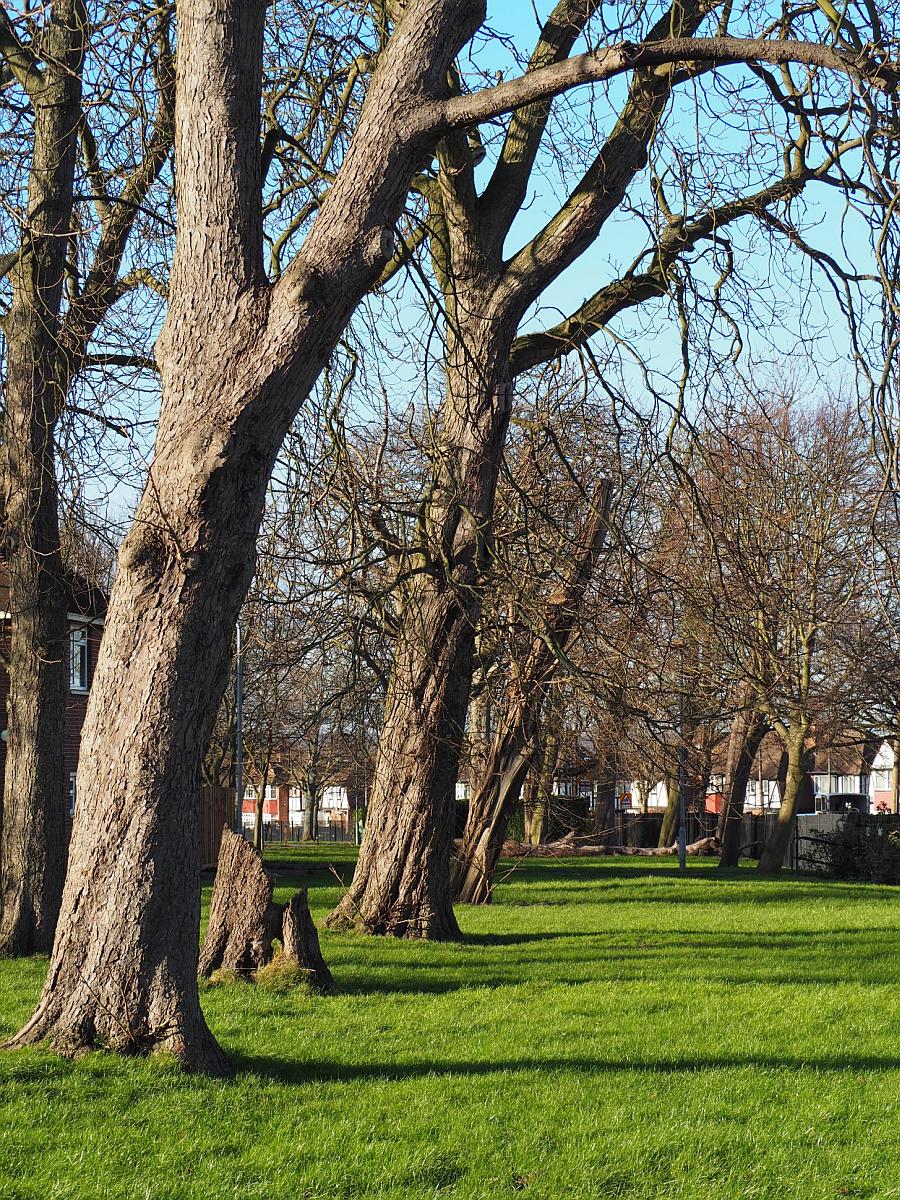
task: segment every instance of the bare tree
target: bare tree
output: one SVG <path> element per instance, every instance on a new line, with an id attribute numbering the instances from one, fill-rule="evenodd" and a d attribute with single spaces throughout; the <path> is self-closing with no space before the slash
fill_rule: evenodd
<path id="1" fill-rule="evenodd" d="M 34 1014 L 12 1044 L 49 1040 L 68 1052 L 99 1043 L 127 1051 L 167 1050 L 193 1068 L 225 1073 L 228 1063 L 202 1018 L 196 984 L 199 896 L 196 805 L 199 766 L 227 677 L 230 633 L 253 572 L 253 550 L 273 461 L 299 407 L 310 391 L 359 299 L 384 270 L 410 179 L 436 139 L 572 86 L 675 60 L 802 60 L 884 81 L 886 68 L 876 53 L 867 62 L 833 47 L 789 41 L 663 38 L 647 44 L 624 44 L 541 69 L 473 94 L 448 95 L 448 74 L 454 56 L 484 19 L 484 5 L 473 0 L 424 0 L 405 10 L 379 58 L 352 139 L 304 242 L 274 285 L 263 271 L 262 161 L 259 149 L 262 50 L 266 6 L 259 0 L 180 0 L 175 115 L 177 240 L 170 281 L 168 315 L 156 348 L 163 388 L 155 457 L 132 527 L 123 544 L 83 735 L 76 818 L 61 914 L 44 993 Z M 438 658 L 428 646 L 429 672 Z"/>
<path id="2" fill-rule="evenodd" d="M 772 228 L 809 183 L 836 183 L 844 154 L 860 139 L 836 140 L 819 119 L 827 108 L 849 116 L 854 102 L 783 77 L 779 85 L 762 67 L 771 48 L 763 45 L 755 71 L 786 130 L 780 138 L 782 152 L 762 186 L 722 198 L 720 181 L 701 198 L 683 156 L 662 154 L 674 94 L 681 84 L 699 85 L 708 67 L 699 61 L 649 66 L 634 72 L 609 134 L 564 203 L 538 233 L 512 254 L 507 246 L 545 142 L 551 110 L 545 99 L 519 108 L 507 127 L 486 184 L 478 191 L 476 169 L 485 156 L 485 137 L 455 131 L 438 143 L 435 172 L 421 172 L 414 184 L 423 197 L 431 268 L 446 318 L 441 415 L 432 432 L 431 461 L 410 553 L 417 566 L 402 582 L 397 636 L 366 833 L 352 887 L 327 921 L 332 928 L 357 927 L 375 933 L 442 938 L 459 936 L 447 886 L 450 819 L 473 671 L 473 652 L 491 549 L 493 507 L 508 422 L 514 409 L 513 382 L 522 372 L 582 346 L 622 313 L 662 296 L 670 297 L 679 321 L 686 324 L 691 256 L 705 247 L 715 260 L 728 227 L 750 217 Z M 624 275 L 609 281 L 564 320 L 545 330 L 517 335 L 523 319 L 553 282 L 596 240 L 615 214 L 624 212 L 648 159 L 652 162 L 651 244 Z M 580 36 L 593 37 L 591 20 L 602 8 L 592 0 L 560 0 L 545 23 L 529 61 L 530 79 L 580 70 L 568 56 Z M 677 1 L 653 24 L 642 5 L 633 19 L 651 41 L 671 34 L 686 46 L 706 20 L 724 34 L 733 14 L 731 6 Z M 681 212 L 668 201 L 666 175 L 675 175 L 686 199 Z M 798 18 L 784 18 L 778 29 L 786 37 Z M 460 95 L 474 120 L 479 106 Z M 804 29 L 818 37 L 823 33 L 814 20 Z M 613 23 L 616 16 L 603 6 L 602 21 Z M 733 275 L 733 254 L 723 274 Z"/>
<path id="3" fill-rule="evenodd" d="M 168 42 L 168 8 L 117 23 L 114 13 L 78 0 L 60 0 L 12 18 L 0 8 L 0 53 L 4 59 L 3 92 L 8 108 L 24 103 L 30 118 L 30 152 L 19 244 L 2 256 L 2 273 L 11 282 L 11 303 L 2 323 L 7 347 L 2 458 L 5 557 L 9 567 L 12 623 L 10 656 L 9 739 L 4 789 L 0 950 L 9 953 L 50 952 L 63 887 L 65 794 L 62 757 L 68 596 L 60 546 L 55 431 L 75 381 L 88 364 L 90 340 L 114 303 L 137 281 L 121 277 L 125 248 L 137 215 L 162 168 L 171 145 L 174 78 Z M 109 104 L 102 99 L 107 80 L 96 66 L 94 42 L 119 43 L 116 57 L 122 63 L 146 53 L 151 66 L 149 83 L 141 76 L 144 97 L 136 90 L 138 147 L 125 137 L 105 158 L 97 146 L 110 149 L 96 123 L 109 119 Z M 97 234 L 89 239 L 84 275 L 79 274 L 79 230 L 85 206 L 94 210 Z M 75 182 L 83 183 L 91 205 L 76 204 Z"/>

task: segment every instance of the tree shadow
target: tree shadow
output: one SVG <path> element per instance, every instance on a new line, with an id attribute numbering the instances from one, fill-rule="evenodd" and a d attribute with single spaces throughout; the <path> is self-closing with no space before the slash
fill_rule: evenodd
<path id="1" fill-rule="evenodd" d="M 900 1069 L 900 1056 L 826 1055 L 819 1057 L 760 1055 L 739 1055 L 705 1056 L 650 1060 L 622 1060 L 581 1057 L 526 1057 L 510 1059 L 462 1061 L 421 1060 L 405 1063 L 331 1063 L 319 1061 L 290 1061 L 263 1055 L 232 1054 L 232 1058 L 238 1074 L 251 1074 L 278 1082 L 299 1085 L 318 1083 L 382 1080 L 400 1081 L 442 1075 L 475 1077 L 498 1073 L 557 1072 L 610 1075 L 632 1073 L 658 1075 L 697 1074 L 709 1071 L 744 1069 L 851 1073 L 881 1073 Z"/>

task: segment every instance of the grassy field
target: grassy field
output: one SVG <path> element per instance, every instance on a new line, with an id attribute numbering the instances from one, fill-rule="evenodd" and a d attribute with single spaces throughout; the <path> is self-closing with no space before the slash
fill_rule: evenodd
<path id="1" fill-rule="evenodd" d="M 721 880 L 707 863 L 691 861 L 689 878 L 679 878 L 668 861 L 577 859 L 520 867 L 500 886 L 493 908 L 460 913 L 465 945 L 425 945 L 325 934 L 322 947 L 342 990 L 328 999 L 276 995 L 239 984 L 203 993 L 209 1022 L 240 1068 L 230 1084 L 185 1077 L 163 1062 L 121 1061 L 100 1053 L 70 1064 L 42 1051 L 0 1055 L 0 1197 L 260 1198 L 486 1198 L 508 1197 L 757 1198 L 900 1197 L 900 1046 L 898 1042 L 900 893 L 886 888 L 758 878 L 749 870 Z M 38 995 L 44 962 L 0 962 L 0 1033 L 14 1029 Z M 348 873 L 353 848 L 326 847 L 305 858 L 314 914 L 322 915 L 339 894 L 329 863 Z"/>

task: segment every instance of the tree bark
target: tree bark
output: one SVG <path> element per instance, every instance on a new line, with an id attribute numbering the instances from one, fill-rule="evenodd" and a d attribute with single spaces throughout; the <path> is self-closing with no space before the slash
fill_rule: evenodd
<path id="1" fill-rule="evenodd" d="M 76 817 L 61 916 L 46 985 L 37 1010 L 12 1045 L 48 1040 L 68 1052 L 98 1044 L 131 1051 L 167 1050 L 188 1067 L 222 1074 L 229 1065 L 202 1018 L 197 987 L 199 896 L 197 820 L 199 765 L 228 675 L 231 632 L 254 568 L 254 547 L 270 472 L 281 441 L 337 341 L 357 301 L 379 276 L 391 251 L 387 232 L 399 217 L 409 181 L 434 131 L 427 115 L 440 108 L 452 57 L 484 18 L 483 3 L 424 0 L 405 13 L 382 55 L 344 161 L 300 253 L 273 288 L 263 278 L 259 129 L 264 1 L 183 0 L 179 7 L 179 66 L 176 101 L 176 195 L 179 223 L 167 319 L 157 346 L 163 393 L 153 466 L 131 530 L 123 544 L 82 740 Z"/>
<path id="2" fill-rule="evenodd" d="M 755 758 L 760 749 L 762 741 L 768 730 L 768 723 L 758 712 L 742 709 L 735 713 L 730 734 L 726 762 L 726 791 L 725 800 L 718 824 L 718 837 L 721 847 L 720 868 L 735 868 L 739 864 L 741 845 L 741 834 L 747 787 Z"/>
<path id="3" fill-rule="evenodd" d="M 50 953 L 56 928 L 65 871 L 65 789 L 63 758 L 63 721 L 66 689 L 67 593 L 60 550 L 54 431 L 66 392 L 59 340 L 68 236 L 71 230 L 76 143 L 87 20 L 82 0 L 58 0 L 51 7 L 45 39 L 46 67 L 29 92 L 34 114 L 33 145 L 26 216 L 18 260 L 12 272 L 12 304 L 5 328 L 8 351 L 2 454 L 5 555 L 9 572 L 11 627 L 7 757 L 3 801 L 0 954 Z"/>
<path id="4" fill-rule="evenodd" d="M 285 956 L 298 964 L 307 974 L 310 985 L 324 994 L 333 990 L 334 980 L 322 956 L 317 931 L 309 911 L 306 888 L 296 893 L 284 907 L 282 919 L 282 945 Z"/>
<path id="5" fill-rule="evenodd" d="M 272 938 L 278 934 L 281 909 L 272 902 L 273 884 L 265 872 L 258 852 L 240 835 L 225 828 L 222 837 L 206 935 L 199 955 L 198 970 L 199 977 L 208 978 L 219 969 L 248 975 L 271 960 L 272 953 Z"/>
<path id="6" fill-rule="evenodd" d="M 664 812 L 658 840 L 658 848 L 666 848 L 671 846 L 677 836 L 678 826 L 679 800 L 679 788 L 677 775 L 668 774 L 665 780 L 667 792 L 667 804 Z"/>
<path id="7" fill-rule="evenodd" d="M 470 803 L 464 833 L 453 869 L 452 884 L 455 900 L 466 903 L 489 903 L 492 896 L 492 882 L 511 816 L 536 749 L 539 717 L 558 664 L 558 655 L 566 650 L 576 625 L 579 610 L 605 542 L 611 487 L 604 481 L 593 496 L 590 509 L 561 584 L 546 600 L 542 636 L 536 636 L 520 669 L 511 677 L 507 711 L 492 742 L 488 762 Z"/>
<path id="8" fill-rule="evenodd" d="M 789 736 L 786 748 L 786 772 L 781 800 L 775 826 L 763 849 L 758 866 L 759 871 L 764 874 L 775 874 L 781 870 L 794 827 L 797 806 L 806 776 L 805 766 L 806 756 L 804 745 L 805 727 Z"/>
<path id="9" fill-rule="evenodd" d="M 442 446 L 435 460 L 432 496 L 422 534 L 431 569 L 415 576 L 405 597 L 376 760 L 363 844 L 351 888 L 325 923 L 332 928 L 356 928 L 369 933 L 438 939 L 459 938 L 449 887 L 454 803 L 472 675 L 475 632 L 479 619 L 496 484 L 510 408 L 510 382 L 502 375 L 515 329 L 492 309 L 491 289 L 483 285 L 456 299 L 459 311 L 470 314 L 450 336 Z"/>

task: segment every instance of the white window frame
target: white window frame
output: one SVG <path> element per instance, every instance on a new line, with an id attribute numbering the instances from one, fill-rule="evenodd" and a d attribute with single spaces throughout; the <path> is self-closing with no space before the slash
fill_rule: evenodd
<path id="1" fill-rule="evenodd" d="M 77 796 L 76 793 L 76 786 L 77 776 L 76 772 L 69 772 L 68 795 L 68 813 L 70 817 L 74 817 Z"/>
<path id="2" fill-rule="evenodd" d="M 89 685 L 89 636 L 87 626 L 82 626 L 71 629 L 69 635 L 69 669 L 70 691 L 76 693 L 87 693 Z"/>

